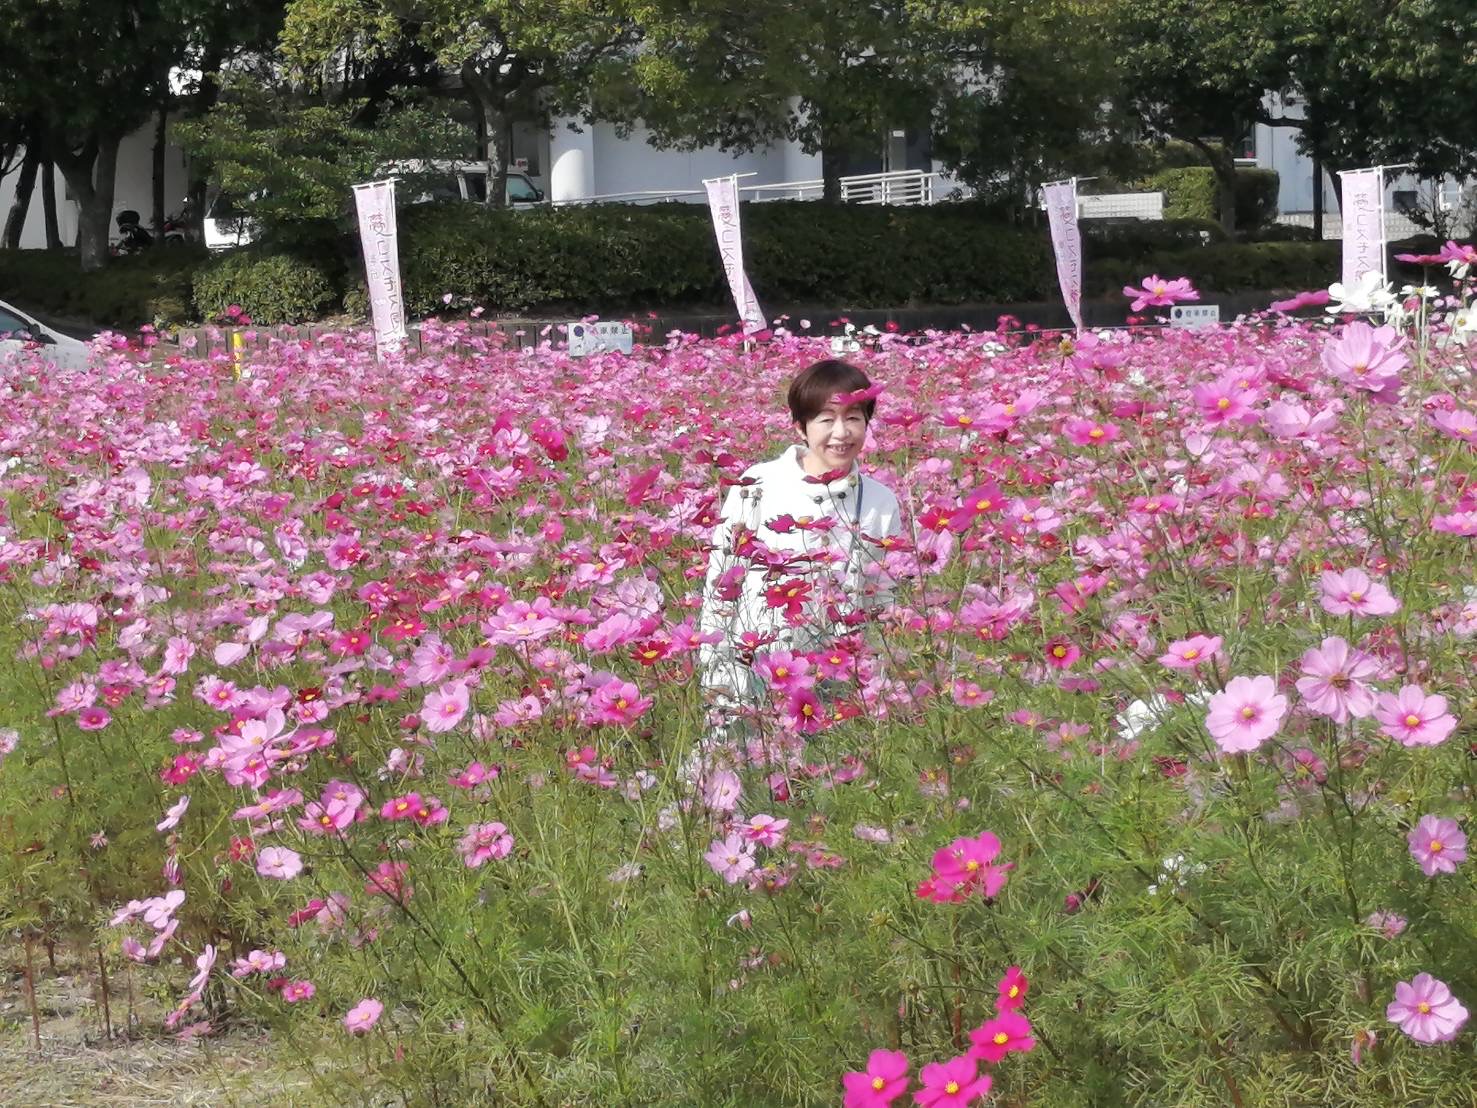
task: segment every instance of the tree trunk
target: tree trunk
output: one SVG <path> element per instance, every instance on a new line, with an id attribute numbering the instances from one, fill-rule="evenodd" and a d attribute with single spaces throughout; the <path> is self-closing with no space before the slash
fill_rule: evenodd
<path id="1" fill-rule="evenodd" d="M 1322 241 L 1323 237 L 1324 209 L 1324 191 L 1322 162 L 1320 157 L 1315 154 L 1312 160 L 1313 190 L 1312 202 L 1313 206 L 1313 230 L 1316 241 Z"/>
<path id="2" fill-rule="evenodd" d="M 41 158 L 38 148 L 33 140 L 27 144 L 21 168 L 17 180 L 14 197 L 5 225 L 3 235 L 4 246 L 8 249 L 18 249 L 34 191 Z"/>
<path id="3" fill-rule="evenodd" d="M 203 242 L 203 222 L 206 214 L 205 203 L 208 190 L 208 178 L 209 164 L 203 159 L 192 157 L 188 160 L 186 208 L 194 242 Z M 218 103 L 220 91 L 219 72 L 225 53 L 213 44 L 207 47 L 201 61 L 201 80 L 189 106 L 192 115 L 198 119 L 202 118 Z"/>
<path id="4" fill-rule="evenodd" d="M 511 141 L 510 120 L 505 110 L 505 99 L 498 84 L 469 63 L 463 66 L 461 73 L 463 84 L 469 96 L 478 106 L 485 133 L 484 157 L 487 179 L 484 201 L 488 207 L 501 208 L 506 207 L 507 176 L 511 155 Z"/>
<path id="5" fill-rule="evenodd" d="M 1224 142 L 1214 146 L 1198 138 L 1190 138 L 1186 140 L 1204 156 L 1212 169 L 1216 181 L 1218 217 L 1222 229 L 1229 235 L 1233 234 L 1236 228 L 1235 196 L 1236 184 L 1236 168 L 1231 144 Z"/>
<path id="6" fill-rule="evenodd" d="M 57 161 L 78 204 L 78 245 L 81 267 L 84 272 L 100 270 L 106 266 L 109 256 L 109 243 L 115 187 L 116 168 L 120 137 L 113 135 L 98 136 L 94 135 L 80 154 L 68 152 Z"/>
<path id="7" fill-rule="evenodd" d="M 44 160 L 42 171 L 42 193 L 45 245 L 47 250 L 57 250 L 63 248 L 59 229 L 56 201 L 55 162 L 49 158 Z"/>
<path id="8" fill-rule="evenodd" d="M 164 224 L 166 217 L 166 161 L 168 100 L 167 91 L 157 111 L 151 169 L 152 173 L 152 207 L 151 218 L 154 234 L 154 246 L 164 246 Z"/>

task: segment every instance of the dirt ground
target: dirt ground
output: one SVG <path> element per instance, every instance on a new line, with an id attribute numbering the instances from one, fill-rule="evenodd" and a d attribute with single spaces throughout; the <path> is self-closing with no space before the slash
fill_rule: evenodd
<path id="1" fill-rule="evenodd" d="M 138 984 L 125 975 L 110 982 L 109 1008 L 114 1036 L 105 1034 L 96 969 L 59 950 L 54 971 L 41 947 L 34 954 L 41 1049 L 35 1049 L 32 1021 L 24 981 L 25 952 L 10 945 L 0 948 L 0 1104 L 8 1108 L 67 1108 L 102 1105 L 120 1108 L 151 1106 L 237 1106 L 321 1104 L 323 1098 L 312 1096 L 307 1081 L 274 1066 L 271 1045 L 265 1032 L 232 1028 L 193 1042 L 182 1042 L 162 1030 L 163 1007 L 137 994 Z"/>

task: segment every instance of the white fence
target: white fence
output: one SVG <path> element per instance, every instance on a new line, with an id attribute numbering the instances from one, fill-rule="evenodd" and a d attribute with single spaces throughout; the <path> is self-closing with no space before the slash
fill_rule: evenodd
<path id="1" fill-rule="evenodd" d="M 1164 192 L 1137 192 L 1078 196 L 1078 218 L 1109 218 L 1159 221 L 1164 219 Z"/>
<path id="2" fill-rule="evenodd" d="M 930 205 L 936 201 L 934 183 L 940 174 L 915 170 L 849 176 L 840 178 L 842 201 L 862 204 L 910 206 Z M 706 196 L 703 189 L 650 190 L 605 194 L 571 200 L 554 201 L 555 206 L 566 206 L 611 203 L 648 204 L 684 200 L 697 200 Z M 786 200 L 817 200 L 823 195 L 823 180 L 817 179 L 766 184 L 740 186 L 741 198 L 753 201 Z"/>

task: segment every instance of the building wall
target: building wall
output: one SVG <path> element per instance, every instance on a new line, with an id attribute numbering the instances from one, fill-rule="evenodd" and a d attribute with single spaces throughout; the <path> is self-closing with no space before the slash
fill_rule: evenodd
<path id="1" fill-rule="evenodd" d="M 139 212 L 148 227 L 152 205 L 152 160 L 155 128 L 149 125 L 125 137 L 120 147 L 115 180 L 114 213 L 130 208 Z M 177 212 L 187 191 L 187 168 L 184 153 L 171 144 L 166 148 L 165 169 L 165 214 Z M 21 239 L 21 248 L 45 248 L 42 176 L 39 172 Z M 77 233 L 77 204 L 68 197 L 63 175 L 56 171 L 57 227 L 64 245 L 74 246 Z M 19 172 L 18 168 L 0 181 L 0 227 L 8 214 L 14 198 Z"/>
<path id="2" fill-rule="evenodd" d="M 594 194 L 598 196 L 648 190 L 694 191 L 701 194 L 703 179 L 738 173 L 756 173 L 754 177 L 740 181 L 742 186 L 786 181 L 786 155 L 783 148 L 767 147 L 735 156 L 709 147 L 693 151 L 659 149 L 650 143 L 648 131 L 643 127 L 634 128 L 628 139 L 619 138 L 612 124 L 598 123 L 592 126 L 594 177 Z M 700 194 L 682 198 L 695 202 L 704 198 Z"/>

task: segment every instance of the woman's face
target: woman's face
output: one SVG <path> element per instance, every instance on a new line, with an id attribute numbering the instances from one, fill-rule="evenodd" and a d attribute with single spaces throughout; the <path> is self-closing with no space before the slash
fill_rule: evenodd
<path id="1" fill-rule="evenodd" d="M 865 443 L 868 423 L 862 406 L 856 403 L 842 408 L 831 402 L 801 428 L 811 458 L 821 463 L 820 473 L 840 469 L 849 469 L 860 453 Z"/>

